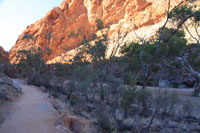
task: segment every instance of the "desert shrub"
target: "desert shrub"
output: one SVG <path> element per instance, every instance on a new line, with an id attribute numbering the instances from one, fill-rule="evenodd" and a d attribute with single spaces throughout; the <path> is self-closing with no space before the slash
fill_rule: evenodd
<path id="1" fill-rule="evenodd" d="M 79 36 L 78 32 L 76 33 L 75 31 L 71 31 L 69 35 L 68 34 L 68 38 L 78 37 Z"/>
<path id="2" fill-rule="evenodd" d="M 56 76 L 67 77 L 65 76 L 69 75 L 70 71 L 70 65 L 68 64 L 57 63 L 53 66 L 55 66 L 55 70 Z"/>
<path id="3" fill-rule="evenodd" d="M 112 126 L 109 113 L 105 111 L 98 111 L 96 114 L 96 118 L 98 123 L 101 127 L 101 128 L 107 132 L 111 132 L 112 128 L 111 129 Z"/>
<path id="4" fill-rule="evenodd" d="M 191 116 L 192 112 L 193 114 L 194 108 L 194 103 L 189 99 L 185 100 L 182 104 L 182 111 L 183 115 L 187 116 Z"/>
<path id="5" fill-rule="evenodd" d="M 109 89 L 111 93 L 115 94 L 115 92 L 116 94 L 119 87 L 120 89 L 120 87 L 123 83 L 123 81 L 119 78 L 118 78 L 111 74 L 104 75 L 107 76 L 105 78 L 105 82 L 108 84 L 107 89 Z"/>
<path id="6" fill-rule="evenodd" d="M 161 31 L 160 29 L 158 33 L 154 40 L 147 41 L 142 44 L 139 43 L 141 42 L 134 42 L 128 43 L 122 46 L 120 51 L 124 56 L 124 61 L 126 61 L 128 65 L 127 64 L 126 70 L 127 72 L 132 71 L 130 72 L 135 73 L 142 72 L 143 74 L 138 79 L 140 83 L 142 83 L 144 88 L 149 82 L 150 84 L 149 80 L 153 78 L 152 74 L 157 74 L 168 62 L 172 60 L 174 61 L 176 57 L 177 57 L 181 56 L 186 47 L 187 41 L 184 37 L 185 37 L 185 35 L 183 31 L 179 30 L 171 37 L 171 33 L 175 31 L 175 29 L 171 29 L 165 28 L 162 35 L 163 36 L 161 40 L 160 39 L 160 35 Z M 159 84 L 155 81 L 157 80 L 152 80 L 151 85 L 156 86 Z M 169 36 L 170 40 L 168 41 Z"/>
<path id="7" fill-rule="evenodd" d="M 153 122 L 153 121 L 158 114 L 162 111 L 166 113 L 171 113 L 175 108 L 178 104 L 179 100 L 177 94 L 174 92 L 170 92 L 166 90 L 158 89 L 158 91 L 157 89 L 153 95 L 152 99 L 152 103 L 151 108 L 153 113 L 152 113 L 150 122 L 149 123 L 147 129 L 149 130 Z"/>
<path id="8" fill-rule="evenodd" d="M 199 61 L 200 57 L 200 53 L 199 55 L 200 51 L 200 49 L 198 44 L 191 44 L 187 46 L 186 49 L 188 51 L 186 51 L 188 54 L 188 58 L 187 58 L 189 63 L 190 63 L 194 70 L 195 70 L 199 71 L 200 69 L 199 70 L 200 63 L 200 59 Z"/>
<path id="9" fill-rule="evenodd" d="M 70 81 L 65 89 L 66 89 L 66 90 L 68 94 L 67 99 L 71 99 L 70 100 L 72 99 L 72 95 L 75 90 L 76 92 L 76 88 L 75 83 L 74 81 Z"/>
<path id="10" fill-rule="evenodd" d="M 107 40 L 103 38 L 104 39 L 100 39 L 96 40 L 94 45 L 89 43 L 84 44 L 86 51 L 87 54 L 90 55 L 92 63 L 94 67 L 98 67 L 102 65 L 100 63 L 104 62 L 102 61 L 105 60 L 105 55 L 107 47 L 105 43 L 106 40 L 107 42 Z"/>
<path id="11" fill-rule="evenodd" d="M 153 113 L 152 113 L 150 122 L 149 123 L 147 127 L 148 131 L 149 130 L 153 122 L 153 121 L 158 113 L 159 113 L 167 99 L 166 98 L 165 91 L 164 93 L 161 89 L 157 89 L 159 90 L 156 90 L 152 98 L 152 104 L 151 108 Z"/>
<path id="12" fill-rule="evenodd" d="M 4 63 L 0 62 L 0 77 L 3 77 L 4 76 L 4 72 L 7 66 L 6 63 Z"/>
<path id="13" fill-rule="evenodd" d="M 72 95 L 70 101 L 71 105 L 73 106 L 81 103 L 82 102 L 78 96 L 76 95 Z"/>
<path id="14" fill-rule="evenodd" d="M 41 49 L 39 46 L 37 49 L 33 48 L 31 48 L 28 50 L 24 50 L 18 51 L 18 57 L 17 55 L 18 61 L 17 59 L 18 63 L 16 64 L 16 68 L 21 75 L 27 77 L 28 79 L 29 84 L 33 84 L 38 85 L 42 81 L 41 79 L 41 75 L 42 75 L 46 72 L 47 68 L 44 60 L 43 57 L 46 54 L 51 54 L 51 50 L 47 48 L 48 49 Z"/>
<path id="15" fill-rule="evenodd" d="M 104 24 L 101 19 L 96 19 L 96 21 L 95 21 L 97 25 L 97 29 L 100 30 L 104 28 Z"/>
<path id="16" fill-rule="evenodd" d="M 138 106 L 138 109 L 141 110 L 140 113 L 142 115 L 146 115 L 146 113 L 150 110 L 150 106 L 152 102 L 152 91 L 146 88 L 142 89 L 138 89 L 136 98 Z"/>
<path id="17" fill-rule="evenodd" d="M 24 34 L 23 38 L 22 39 L 22 40 L 26 39 L 30 39 L 34 40 L 35 38 L 33 34 Z"/>
<path id="18" fill-rule="evenodd" d="M 75 68 L 74 69 L 71 75 L 74 80 L 81 81 L 87 80 L 88 77 L 89 79 L 89 76 L 93 74 L 94 70 L 93 68 L 87 65 L 80 65 Z"/>
<path id="19" fill-rule="evenodd" d="M 127 58 L 122 59 L 127 63 L 128 63 L 128 65 L 126 69 L 127 72 L 132 71 L 132 72 L 137 70 L 140 69 L 142 68 L 140 67 L 142 67 L 140 63 L 139 56 L 141 48 L 142 48 L 140 44 L 132 42 L 133 43 L 127 44 L 127 43 L 121 47 L 120 52 Z"/>
<path id="20" fill-rule="evenodd" d="M 135 102 L 136 98 L 136 88 L 134 87 L 128 87 L 124 89 L 123 90 L 121 103 L 121 107 L 125 110 L 125 114 L 127 114 L 127 113 L 130 108 L 131 104 Z"/>
<path id="21" fill-rule="evenodd" d="M 125 84 L 133 86 L 136 85 L 136 80 L 134 74 L 130 71 L 126 73 L 125 72 L 124 81 Z"/>
<path id="22" fill-rule="evenodd" d="M 92 84 L 91 80 L 84 80 L 86 81 L 82 81 L 78 83 L 76 87 L 78 91 L 82 93 L 86 93 L 89 88 L 91 87 L 91 82 Z"/>
<path id="23" fill-rule="evenodd" d="M 129 66 L 136 70 L 141 68 L 142 67 L 140 63 L 140 52 L 142 49 L 142 45 L 139 43 L 135 42 L 131 42 L 131 43 L 123 45 L 120 52 L 129 58 L 130 58 L 132 66 Z M 152 59 L 154 55 L 156 50 L 156 44 L 151 42 L 147 42 L 144 47 L 144 52 L 143 57 L 144 61 L 149 63 L 150 60 L 151 62 L 151 57 Z"/>
<path id="24" fill-rule="evenodd" d="M 106 95 L 107 95 L 107 90 L 103 87 L 102 86 L 99 90 L 99 94 L 102 101 L 104 100 Z"/>
<path id="25" fill-rule="evenodd" d="M 81 43 L 82 45 L 79 49 L 78 47 L 78 52 L 76 56 L 75 56 L 73 60 L 73 64 L 81 64 L 85 62 L 90 62 L 93 66 L 93 67 L 97 68 L 102 66 L 102 64 L 105 59 L 106 51 L 108 46 L 106 45 L 108 42 L 108 35 L 103 33 L 101 37 L 97 37 L 97 35 L 96 34 L 92 34 L 92 40 L 90 40 L 84 37 L 84 38 Z M 97 30 L 100 30 L 104 28 L 103 23 L 100 19 L 97 19 L 96 22 L 97 26 Z"/>
<path id="26" fill-rule="evenodd" d="M 173 114 L 177 106 L 179 105 L 180 101 L 178 94 L 175 92 L 174 91 L 170 92 L 166 90 L 162 93 L 164 93 L 163 98 L 164 96 L 164 102 L 162 110 L 164 114 Z"/>
<path id="27" fill-rule="evenodd" d="M 99 76 L 99 72 L 101 71 L 97 70 L 93 70 L 92 74 L 90 75 L 88 75 L 87 80 L 88 81 L 90 81 L 91 82 L 93 87 L 98 87 L 97 83 L 98 85 L 98 82 L 100 82 Z"/>
<path id="28" fill-rule="evenodd" d="M 77 66 L 74 70 L 72 74 L 72 78 L 77 81 L 79 81 L 79 83 L 83 82 L 83 84 L 85 84 L 89 85 L 88 87 L 92 85 L 93 87 L 97 87 L 97 83 L 100 83 L 102 79 L 101 79 L 100 75 L 102 72 L 103 71 L 99 69 L 95 69 L 90 65 L 86 65 L 82 66 Z"/>

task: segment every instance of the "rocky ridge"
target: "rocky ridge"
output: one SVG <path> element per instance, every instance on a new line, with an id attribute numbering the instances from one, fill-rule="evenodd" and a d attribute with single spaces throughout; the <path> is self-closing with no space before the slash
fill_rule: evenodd
<path id="1" fill-rule="evenodd" d="M 168 2 L 165 0 L 160 0 L 159 2 L 155 0 L 117 0 L 113 1 L 103 0 L 64 0 L 59 7 L 56 7 L 49 11 L 46 16 L 39 20 L 34 24 L 28 26 L 25 30 L 19 37 L 14 47 L 10 51 L 10 57 L 11 63 L 14 63 L 18 50 L 27 49 L 31 47 L 35 47 L 40 46 L 43 48 L 48 47 L 52 50 L 52 55 L 44 57 L 47 60 L 52 59 L 60 55 L 64 52 L 71 50 L 79 46 L 83 38 L 92 39 L 92 33 L 96 33 L 96 19 L 101 19 L 105 26 L 109 26 L 110 28 L 109 36 L 113 39 L 116 34 L 114 34 L 120 30 L 120 33 L 123 34 L 129 31 L 129 33 L 126 40 L 132 41 L 131 40 L 135 34 L 135 30 L 140 36 L 140 33 L 144 33 L 148 36 L 152 34 L 162 25 L 168 5 Z M 171 7 L 173 7 L 182 0 L 171 0 Z"/>

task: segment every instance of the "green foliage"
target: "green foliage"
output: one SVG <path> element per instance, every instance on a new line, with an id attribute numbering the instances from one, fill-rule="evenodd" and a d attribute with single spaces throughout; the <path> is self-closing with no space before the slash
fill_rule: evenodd
<path id="1" fill-rule="evenodd" d="M 133 43 L 123 45 L 121 48 L 121 53 L 128 56 L 129 57 L 133 59 L 133 61 L 136 60 L 134 64 L 135 64 L 139 62 L 140 52 L 142 49 L 142 45 L 138 43 L 132 42 Z M 149 62 L 155 53 L 156 49 L 157 46 L 153 43 L 147 42 L 144 47 L 144 49 L 143 58 L 145 62 Z"/>
<path id="2" fill-rule="evenodd" d="M 136 85 L 136 83 L 134 75 L 130 70 L 128 73 L 125 73 L 125 77 L 124 80 L 125 84 L 132 86 L 132 87 Z"/>
<path id="3" fill-rule="evenodd" d="M 37 50 L 33 48 L 29 49 L 31 50 L 22 50 L 18 51 L 18 56 L 17 56 L 19 63 L 17 65 L 17 69 L 25 70 L 28 71 L 33 68 L 37 70 L 38 70 L 40 66 L 42 66 L 40 67 L 44 66 L 45 63 L 44 60 L 41 59 L 43 55 L 43 51 L 42 53 L 41 48 L 38 48 Z"/>
<path id="4" fill-rule="evenodd" d="M 129 72 L 128 79 L 129 77 L 129 85 L 133 86 L 132 87 L 136 85 L 136 82 L 132 73 Z"/>
<path id="5" fill-rule="evenodd" d="M 112 125 L 111 122 L 110 118 L 109 113 L 108 113 L 104 111 L 98 111 L 96 114 L 97 121 L 98 123 L 102 128 L 104 130 L 108 132 L 112 131 L 111 130 Z"/>
<path id="6" fill-rule="evenodd" d="M 152 91 L 146 88 L 142 89 L 139 89 L 137 92 L 137 98 L 136 96 L 137 103 L 139 108 L 141 108 L 141 115 L 143 115 L 147 112 L 150 107 L 152 100 Z"/>
<path id="7" fill-rule="evenodd" d="M 85 80 L 81 82 L 78 83 L 76 87 L 77 88 L 79 92 L 84 93 L 86 93 L 89 88 L 91 88 L 91 81 L 92 80 L 88 79 L 86 80 Z"/>
<path id="8" fill-rule="evenodd" d="M 18 57 L 17 55 L 18 63 L 17 65 L 16 63 L 16 68 L 20 73 L 22 75 L 28 78 L 29 81 L 27 82 L 35 84 L 40 84 L 38 83 L 40 79 L 45 78 L 40 75 L 45 72 L 46 66 L 44 59 L 43 61 L 43 56 L 46 54 L 51 54 L 51 50 L 49 49 L 42 50 L 39 46 L 37 49 L 31 48 L 28 50 L 24 50 L 18 51 Z"/>
<path id="9" fill-rule="evenodd" d="M 92 62 L 96 63 L 105 59 L 105 55 L 106 49 L 107 48 L 105 44 L 104 45 L 103 40 L 99 39 L 101 40 L 95 41 L 95 45 L 91 46 L 90 44 L 88 51 L 86 52 L 92 56 Z"/>
<path id="10" fill-rule="evenodd" d="M 153 113 L 151 117 L 151 119 L 148 125 L 147 129 L 149 129 L 150 128 L 152 124 L 154 119 L 155 119 L 156 115 L 158 115 L 159 114 L 161 110 L 166 111 L 168 108 L 169 110 L 167 111 L 172 111 L 172 109 L 174 109 L 177 104 L 178 99 L 176 94 L 174 93 L 170 93 L 166 90 L 162 91 L 164 90 L 159 89 L 157 90 L 156 90 L 152 98 L 152 105 L 151 107 L 153 111 Z M 169 98 L 172 98 L 170 101 Z"/>
<path id="11" fill-rule="evenodd" d="M 74 31 L 71 31 L 69 35 L 68 34 L 68 38 L 77 37 L 80 35 Z"/>
<path id="12" fill-rule="evenodd" d="M 174 92 L 170 92 L 166 90 L 164 91 L 163 92 L 164 95 L 163 96 L 164 101 L 163 105 L 162 110 L 164 114 L 170 114 L 174 113 L 176 107 L 179 105 L 180 101 L 179 97 L 177 93 L 173 91 Z"/>
<path id="13" fill-rule="evenodd" d="M 194 20 L 196 23 L 200 21 L 200 11 L 198 10 L 196 11 L 195 12 Z"/>
<path id="14" fill-rule="evenodd" d="M 94 69 L 90 66 L 85 65 L 81 66 L 82 65 L 78 66 L 75 68 L 74 69 L 72 73 L 72 78 L 76 81 L 84 81 L 88 79 L 89 78 L 91 78 L 89 76 L 93 75 L 94 70 L 92 70 Z"/>
<path id="15" fill-rule="evenodd" d="M 169 41 L 170 42 L 166 42 L 167 40 L 171 35 L 171 33 L 175 31 L 175 29 L 171 29 L 165 28 L 163 34 L 163 41 L 161 45 L 161 50 L 160 54 L 166 58 L 166 57 L 169 58 L 179 57 L 181 55 L 185 48 L 187 43 L 187 40 L 185 39 L 185 35 L 184 31 L 178 30 L 180 31 L 177 31 L 175 35 L 173 35 Z"/>
<path id="16" fill-rule="evenodd" d="M 81 49 L 80 53 L 82 52 L 81 56 L 82 55 L 81 59 L 82 58 L 87 58 L 82 54 L 86 54 L 86 56 L 90 56 L 92 63 L 95 67 L 99 66 L 101 62 L 102 63 L 104 59 L 105 61 L 105 57 L 107 48 L 106 44 L 107 38 L 107 36 L 103 36 L 103 38 L 98 39 L 94 41 L 94 44 L 90 43 L 88 40 L 84 40 L 82 41 L 83 45 L 83 49 Z"/>
<path id="17" fill-rule="evenodd" d="M 78 54 L 75 56 L 74 61 L 77 62 L 82 63 L 88 61 L 88 58 L 92 60 L 91 61 L 94 67 L 99 67 L 101 64 L 105 59 L 107 47 L 106 43 L 107 45 L 108 38 L 106 34 L 103 34 L 102 37 L 97 38 L 97 36 L 96 34 L 92 34 L 92 39 L 94 40 L 89 40 L 85 38 L 81 41 L 82 46 L 79 50 Z M 101 20 L 97 19 L 96 21 L 98 29 L 104 28 L 103 26 L 103 22 Z"/>
<path id="18" fill-rule="evenodd" d="M 142 66 L 140 56 L 142 48 L 143 48 L 143 50 L 142 61 L 146 64 L 150 64 L 155 57 L 155 55 L 158 45 L 157 47 L 159 35 L 159 33 L 154 41 L 145 42 L 144 47 L 140 44 L 135 42 L 129 43 L 131 44 L 126 44 L 121 47 L 121 51 L 120 51 L 125 57 L 124 61 L 128 63 L 127 70 L 127 71 L 136 72 L 142 69 Z M 187 41 L 184 37 L 185 37 L 185 35 L 183 31 L 177 31 L 175 35 L 170 38 L 169 42 L 166 42 L 167 40 L 171 35 L 171 33 L 176 29 L 171 29 L 165 28 L 163 32 L 163 37 L 160 45 L 160 49 L 158 53 L 158 55 L 156 63 L 150 68 L 152 72 L 157 73 L 161 68 L 160 64 L 164 63 L 162 61 L 167 59 L 167 58 L 175 60 L 174 59 L 174 58 L 179 57 L 184 51 L 186 47 Z M 160 33 L 161 31 L 157 32 Z"/>
<path id="19" fill-rule="evenodd" d="M 192 20 L 196 22 L 200 21 L 200 12 L 198 8 L 196 8 L 195 4 L 193 2 L 197 1 L 195 0 L 187 0 L 188 2 L 188 3 L 183 5 L 180 7 L 174 9 L 169 15 L 171 20 L 175 22 L 179 22 L 179 23 L 183 21 L 186 18 L 191 16 L 194 19 Z M 193 4 L 190 4 L 191 3 Z"/>
<path id="20" fill-rule="evenodd" d="M 34 35 L 30 34 L 24 34 L 23 38 L 22 39 L 22 40 L 27 39 L 34 39 Z"/>
<path id="21" fill-rule="evenodd" d="M 97 25 L 97 29 L 100 30 L 104 28 L 104 24 L 101 19 L 96 19 L 96 21 L 95 21 Z"/>
<path id="22" fill-rule="evenodd" d="M 67 87 L 69 88 L 67 88 L 69 91 L 71 95 L 76 89 L 75 84 L 75 82 L 74 81 L 70 81 Z"/>
<path id="23" fill-rule="evenodd" d="M 198 44 L 191 44 L 189 45 L 188 45 L 185 52 L 189 54 L 188 55 L 187 57 L 189 58 L 187 58 L 189 62 L 193 68 L 194 70 L 199 71 L 200 70 L 199 65 L 200 67 L 200 48 Z"/>
<path id="24" fill-rule="evenodd" d="M 66 77 L 67 75 L 68 74 L 69 74 L 70 69 L 70 65 L 67 64 L 57 63 L 55 65 L 55 71 L 57 76 Z"/>
<path id="25" fill-rule="evenodd" d="M 131 44 L 126 44 L 122 46 L 120 50 L 122 51 L 120 52 L 126 56 L 127 57 L 123 59 L 125 63 L 128 63 L 128 68 L 127 68 L 128 70 L 126 71 L 134 71 L 140 69 L 141 69 L 142 66 L 141 66 L 139 58 L 139 54 L 141 49 L 141 45 L 140 45 L 137 43 L 132 42 Z"/>
<path id="26" fill-rule="evenodd" d="M 193 12 L 192 7 L 186 4 L 187 5 L 184 5 L 179 8 L 177 8 L 171 12 L 170 16 L 170 20 L 171 19 L 174 21 L 178 21 L 178 22 L 189 16 L 193 14 Z"/>
<path id="27" fill-rule="evenodd" d="M 128 87 L 124 89 L 123 90 L 122 97 L 121 106 L 125 111 L 126 112 L 129 110 L 132 103 L 135 102 L 136 96 L 136 88 L 134 87 Z"/>
<path id="28" fill-rule="evenodd" d="M 123 59 L 128 63 L 129 63 L 128 68 L 129 71 L 133 71 L 136 70 L 141 69 L 141 66 L 139 58 L 140 52 L 142 48 L 142 46 L 140 44 L 132 42 L 133 43 L 127 44 L 127 43 L 121 47 L 120 52 L 126 56 L 128 58 Z"/>

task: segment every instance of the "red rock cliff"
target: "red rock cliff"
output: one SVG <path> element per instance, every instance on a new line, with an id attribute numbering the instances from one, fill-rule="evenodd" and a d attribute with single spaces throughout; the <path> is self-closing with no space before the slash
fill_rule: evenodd
<path id="1" fill-rule="evenodd" d="M 8 62 L 8 52 L 6 52 L 0 45 L 0 62 L 4 61 L 2 62 Z"/>
<path id="2" fill-rule="evenodd" d="M 11 62 L 14 62 L 18 50 L 31 48 L 29 47 L 34 46 L 40 46 L 44 48 L 47 46 L 52 49 L 53 53 L 45 59 L 52 59 L 67 50 L 71 50 L 80 45 L 81 40 L 85 37 L 89 39 L 92 33 L 96 32 L 96 25 L 95 20 L 98 18 L 102 20 L 105 25 L 109 25 L 114 31 L 117 26 L 121 25 L 121 28 L 124 32 L 131 29 L 138 29 L 144 27 L 153 26 L 158 23 L 162 22 L 166 12 L 168 5 L 168 0 L 64 0 L 59 7 L 56 7 L 49 11 L 46 16 L 36 22 L 36 23 L 29 26 L 26 29 L 19 37 L 16 43 L 10 52 L 10 58 Z M 173 7 L 182 0 L 171 0 L 171 6 Z M 158 29 L 158 27 L 155 28 Z"/>

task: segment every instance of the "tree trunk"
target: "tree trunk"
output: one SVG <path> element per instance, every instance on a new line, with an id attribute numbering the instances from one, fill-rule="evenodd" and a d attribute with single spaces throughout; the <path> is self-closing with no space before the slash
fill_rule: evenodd
<path id="1" fill-rule="evenodd" d="M 200 96 L 200 79 L 196 82 L 198 82 L 198 84 L 194 91 L 194 96 Z"/>
<path id="2" fill-rule="evenodd" d="M 143 89 L 146 88 L 148 83 L 150 74 L 148 73 L 145 77 L 143 85 L 142 89 L 143 87 Z"/>

